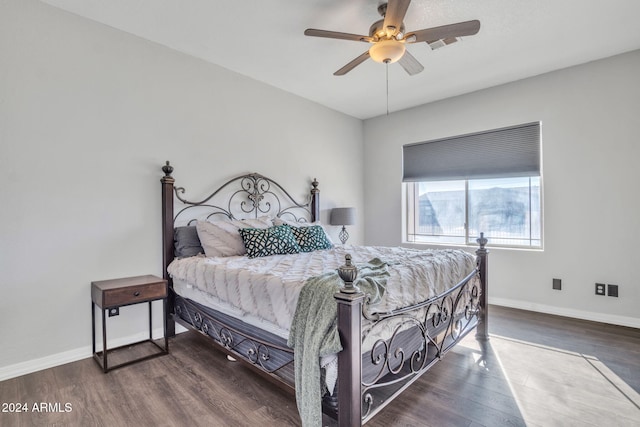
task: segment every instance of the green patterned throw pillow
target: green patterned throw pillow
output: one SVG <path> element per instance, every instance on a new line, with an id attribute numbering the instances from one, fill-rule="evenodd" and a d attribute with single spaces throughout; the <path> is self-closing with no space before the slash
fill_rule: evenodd
<path id="1" fill-rule="evenodd" d="M 300 252 L 300 248 L 289 226 L 283 225 L 279 226 L 274 226 L 266 229 L 248 228 L 239 229 L 240 234 L 246 248 L 248 257 L 252 258 L 280 254 L 291 254 Z"/>
<path id="2" fill-rule="evenodd" d="M 322 227 L 318 225 L 312 225 L 314 226 L 298 227 L 291 227 L 294 236 L 302 252 L 311 252 L 316 250 L 331 249 L 333 246 Z"/>

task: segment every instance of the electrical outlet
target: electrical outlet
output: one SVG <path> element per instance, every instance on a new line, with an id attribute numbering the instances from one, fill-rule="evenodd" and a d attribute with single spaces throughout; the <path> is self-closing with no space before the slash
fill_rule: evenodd
<path id="1" fill-rule="evenodd" d="M 119 307 L 114 307 L 116 308 L 110 308 L 108 311 L 108 315 L 109 317 L 118 316 L 119 314 Z"/>
<path id="2" fill-rule="evenodd" d="M 618 285 L 608 284 L 607 286 L 608 296 L 614 297 L 618 297 Z"/>
<path id="3" fill-rule="evenodd" d="M 595 294 L 600 296 L 604 296 L 606 295 L 605 290 L 605 284 L 600 283 L 596 283 L 595 286 Z"/>
<path id="4" fill-rule="evenodd" d="M 562 279 L 558 279 L 554 278 L 553 280 L 552 278 L 552 288 L 555 290 L 560 290 L 562 289 L 561 280 Z"/>

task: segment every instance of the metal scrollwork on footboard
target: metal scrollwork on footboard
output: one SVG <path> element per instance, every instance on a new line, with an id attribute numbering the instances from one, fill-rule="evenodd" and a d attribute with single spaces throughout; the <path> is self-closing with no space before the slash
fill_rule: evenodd
<path id="1" fill-rule="evenodd" d="M 375 396 L 380 389 L 387 388 L 402 390 L 439 360 L 451 348 L 476 326 L 480 291 L 478 271 L 474 270 L 463 281 L 446 293 L 419 304 L 385 313 L 373 312 L 367 303 L 363 304 L 363 317 L 371 322 L 364 326 L 362 341 L 363 349 L 367 347 L 367 337 L 376 336 L 377 332 L 385 331 L 384 338 L 377 338 L 367 356 L 363 358 L 361 391 L 362 401 L 362 416 L 365 420 L 376 411 L 376 402 L 381 400 Z"/>

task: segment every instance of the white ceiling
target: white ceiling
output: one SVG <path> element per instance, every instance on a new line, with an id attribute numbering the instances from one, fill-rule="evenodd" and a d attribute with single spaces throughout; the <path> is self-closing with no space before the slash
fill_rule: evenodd
<path id="1" fill-rule="evenodd" d="M 86 0 L 41 0 L 49 4 L 205 60 L 358 118 L 364 119 L 385 114 L 387 107 L 385 75 L 385 65 L 368 60 L 344 76 L 334 77 L 332 73 L 368 49 L 366 43 L 303 36 L 304 29 L 312 28 L 368 35 L 369 26 L 380 17 L 377 12 L 378 0 Z M 426 43 L 411 44 L 407 49 L 426 67 L 422 73 L 411 77 L 397 64 L 389 65 L 389 108 L 391 112 L 633 50 L 640 49 L 640 0 L 413 0 L 404 21 L 407 31 L 422 29 L 474 19 L 481 20 L 481 28 L 478 34 L 433 52 Z"/>

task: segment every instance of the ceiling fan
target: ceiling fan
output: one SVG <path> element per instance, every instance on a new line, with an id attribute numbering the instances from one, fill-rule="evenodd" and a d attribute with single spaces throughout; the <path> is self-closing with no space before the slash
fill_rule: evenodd
<path id="1" fill-rule="evenodd" d="M 405 27 L 403 21 L 411 0 L 388 0 L 388 3 L 383 3 L 378 8 L 378 12 L 384 18 L 371 24 L 368 36 L 362 35 L 315 29 L 308 29 L 303 33 L 308 36 L 322 37 L 371 43 L 371 48 L 335 72 L 334 75 L 339 76 L 344 75 L 369 58 L 381 63 L 391 63 L 398 62 L 410 76 L 421 72 L 424 68 L 406 48 L 406 44 L 427 42 L 433 50 L 455 42 L 460 37 L 474 35 L 480 30 L 480 24 L 479 20 L 474 20 L 414 31 L 405 32 Z"/>

